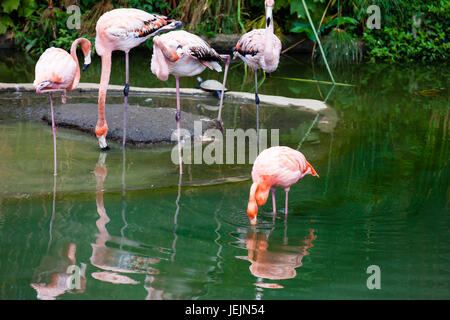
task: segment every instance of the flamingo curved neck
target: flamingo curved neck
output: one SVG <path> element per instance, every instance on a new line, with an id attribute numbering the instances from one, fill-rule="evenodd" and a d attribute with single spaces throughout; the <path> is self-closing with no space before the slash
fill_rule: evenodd
<path id="1" fill-rule="evenodd" d="M 71 90 L 77 86 L 80 80 L 80 70 L 78 58 L 76 52 L 78 44 L 80 43 L 82 39 L 78 39 L 73 42 L 71 47 L 70 54 L 74 60 L 76 64 L 76 71 L 74 79 L 72 83 L 72 84 L 68 90 Z"/>
<path id="2" fill-rule="evenodd" d="M 101 74 L 99 91 L 98 104 L 98 119 L 99 123 L 103 125 L 106 121 L 105 114 L 105 105 L 107 89 L 109 83 L 111 70 L 111 52 L 109 51 L 104 53 L 101 57 L 102 66 L 101 67 Z"/>

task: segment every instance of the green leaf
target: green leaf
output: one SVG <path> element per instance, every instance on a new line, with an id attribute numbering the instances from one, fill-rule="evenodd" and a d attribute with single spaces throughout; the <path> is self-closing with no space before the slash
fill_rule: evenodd
<path id="1" fill-rule="evenodd" d="M 20 3 L 20 0 L 2 0 L 2 4 L 3 10 L 5 13 L 9 13 L 15 10 L 19 7 Z"/>
<path id="2" fill-rule="evenodd" d="M 355 19 L 350 17 L 336 17 L 327 24 L 327 27 L 337 26 L 338 28 L 340 25 L 349 24 L 357 25 L 358 23 L 359 22 Z"/>
<path id="3" fill-rule="evenodd" d="M 13 27 L 14 25 L 14 24 L 12 20 L 9 16 L 5 15 L 0 15 L 0 34 L 5 34 L 8 29 L 8 27 Z"/>
<path id="4" fill-rule="evenodd" d="M 290 13 L 292 14 L 296 14 L 298 18 L 299 17 L 304 17 L 306 16 L 306 12 L 305 11 L 302 3 L 301 0 L 293 0 L 291 3 L 290 9 Z"/>
<path id="5" fill-rule="evenodd" d="M 21 4 L 18 10 L 19 16 L 24 17 L 28 17 L 32 15 L 35 11 L 37 6 L 34 0 L 21 0 Z"/>
<path id="6" fill-rule="evenodd" d="M 307 37 L 313 41 L 317 41 L 316 40 L 314 33 L 309 24 L 301 23 L 296 23 L 298 22 L 294 23 L 294 28 L 291 29 L 290 32 L 297 33 L 306 33 Z"/>
<path id="7" fill-rule="evenodd" d="M 30 42 L 29 42 L 25 48 L 26 52 L 30 51 L 30 49 L 34 46 L 38 39 L 36 38 L 34 39 Z"/>

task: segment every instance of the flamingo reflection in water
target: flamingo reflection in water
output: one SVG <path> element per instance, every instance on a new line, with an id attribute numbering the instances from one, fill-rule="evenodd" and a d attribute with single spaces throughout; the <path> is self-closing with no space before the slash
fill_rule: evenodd
<path id="1" fill-rule="evenodd" d="M 206 249 L 201 252 L 202 255 L 209 255 L 208 261 L 201 261 L 201 259 L 195 259 L 192 254 L 196 251 L 200 243 L 204 243 L 204 238 L 197 239 L 194 237 L 179 236 L 177 230 L 185 223 L 193 219 L 191 213 L 196 210 L 197 206 L 201 208 L 203 203 L 199 203 L 198 199 L 189 196 L 184 199 L 181 197 L 182 179 L 183 175 L 179 175 L 177 194 L 175 202 L 175 210 L 172 233 L 173 237 L 170 260 L 170 264 L 166 265 L 164 270 L 164 274 L 158 275 L 147 275 L 144 286 L 148 293 L 146 299 L 149 300 L 196 300 L 207 293 L 208 285 L 217 281 L 217 275 L 223 273 L 222 264 L 223 259 L 221 255 L 222 249 L 220 228 L 221 224 L 217 216 L 223 200 L 218 204 L 214 212 L 214 219 L 217 225 L 214 231 L 217 237 L 214 241 L 217 246 L 217 250 L 212 254 Z M 184 212 L 184 216 L 181 211 L 188 211 L 190 207 L 192 212 Z M 188 177 L 190 172 L 190 167 L 188 167 Z M 189 202 L 196 204 L 189 206 Z"/>
<path id="2" fill-rule="evenodd" d="M 36 270 L 34 278 L 35 282 L 31 283 L 31 287 L 36 290 L 38 299 L 43 300 L 54 300 L 59 296 L 67 292 L 72 293 L 83 293 L 86 288 L 86 279 L 84 275 L 85 274 L 86 264 L 81 264 L 79 283 L 75 283 L 75 287 L 71 287 L 74 273 L 70 273 L 70 266 L 76 266 L 76 247 L 75 243 L 69 243 L 65 245 L 54 255 L 48 254 L 42 259 L 41 264 Z"/>
<path id="3" fill-rule="evenodd" d="M 194 299 L 202 294 L 203 290 L 204 282 L 199 280 L 194 277 L 182 277 L 172 274 L 179 267 L 176 262 L 178 237 L 177 230 L 179 226 L 181 190 L 183 175 L 180 174 L 179 177 L 177 189 L 177 196 L 175 202 L 175 209 L 172 232 L 173 234 L 173 238 L 171 247 L 170 264 L 166 272 L 169 276 L 160 277 L 151 275 L 146 275 L 144 287 L 147 292 L 146 300 L 179 300 Z"/>
<path id="4" fill-rule="evenodd" d="M 306 238 L 302 240 L 302 245 L 288 245 L 286 236 L 285 235 L 282 245 L 272 241 L 269 251 L 269 244 L 267 235 L 263 232 L 259 232 L 252 228 L 247 231 L 246 240 L 246 248 L 248 251 L 248 257 L 237 257 L 242 259 L 247 260 L 251 263 L 249 269 L 252 274 L 259 279 L 255 285 L 259 287 L 270 288 L 282 288 L 284 287 L 276 283 L 263 283 L 261 279 L 277 280 L 281 280 L 294 278 L 297 274 L 296 269 L 302 266 L 302 258 L 310 254 L 307 250 L 313 246 L 312 241 L 316 239 L 317 235 L 314 235 L 314 230 L 310 229 Z"/>
<path id="5" fill-rule="evenodd" d="M 101 153 L 94 171 L 97 183 L 96 198 L 97 211 L 99 216 L 96 225 L 98 230 L 95 243 L 91 243 L 92 251 L 90 261 L 93 266 L 99 269 L 91 274 L 94 279 L 115 284 L 142 285 L 147 292 L 145 298 L 153 300 L 158 299 L 194 299 L 204 293 L 204 286 L 210 280 L 202 269 L 193 275 L 190 273 L 179 276 L 180 264 L 177 258 L 180 253 L 178 249 L 179 243 L 177 232 L 179 225 L 182 175 L 179 175 L 177 194 L 175 202 L 176 209 L 173 220 L 171 246 L 162 246 L 134 241 L 124 236 L 123 229 L 120 237 L 112 235 L 107 231 L 107 224 L 111 221 L 105 209 L 104 198 L 104 184 L 107 173 L 107 168 L 105 162 L 107 153 Z M 141 254 L 142 250 L 150 250 L 151 254 Z M 146 280 L 140 280 L 144 274 Z M 164 275 L 160 270 L 164 267 Z M 127 225 L 123 216 L 122 217 L 126 227 Z M 163 210 L 167 210 L 166 205 Z"/>
<path id="6" fill-rule="evenodd" d="M 85 277 L 86 264 L 82 263 L 77 271 L 72 268 L 76 266 L 76 244 L 72 242 L 67 243 L 54 254 L 49 254 L 53 241 L 53 226 L 56 214 L 56 175 L 53 176 L 53 190 L 52 213 L 49 225 L 49 239 L 47 247 L 47 251 L 42 260 L 40 265 L 35 271 L 34 282 L 29 285 L 37 291 L 37 298 L 41 300 L 54 300 L 59 296 L 67 292 L 74 293 L 84 293 L 87 281 Z M 79 277 L 71 277 L 78 271 Z"/>
<path id="7" fill-rule="evenodd" d="M 92 272 L 92 277 L 98 280 L 115 284 L 139 284 L 139 281 L 119 273 L 130 273 L 135 274 L 139 273 L 150 274 L 155 274 L 160 272 L 152 266 L 158 263 L 160 259 L 137 255 L 122 249 L 123 244 L 133 247 L 139 247 L 141 244 L 123 237 L 111 236 L 106 228 L 106 224 L 110 221 L 105 209 L 103 196 L 104 182 L 107 175 L 107 168 L 105 162 L 107 153 L 100 153 L 99 160 L 94 171 L 97 183 L 96 198 L 97 211 L 100 216 L 96 223 L 99 232 L 96 236 L 96 242 L 92 244 L 93 251 L 90 260 L 92 265 L 104 271 Z M 120 244 L 120 248 L 107 247 L 106 242 L 112 242 Z"/>

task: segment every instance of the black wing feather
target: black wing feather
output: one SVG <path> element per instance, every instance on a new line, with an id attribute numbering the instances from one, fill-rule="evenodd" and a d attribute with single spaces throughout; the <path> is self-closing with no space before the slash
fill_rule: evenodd
<path id="1" fill-rule="evenodd" d="M 195 46 L 190 48 L 190 54 L 199 60 L 204 61 L 212 61 L 221 62 L 222 60 L 220 56 L 214 49 L 201 46 L 195 47 Z"/>

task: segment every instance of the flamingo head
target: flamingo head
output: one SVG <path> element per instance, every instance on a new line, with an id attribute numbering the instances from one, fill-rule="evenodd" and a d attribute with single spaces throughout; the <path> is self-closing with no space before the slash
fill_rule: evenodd
<path id="1" fill-rule="evenodd" d="M 315 176 L 319 178 L 319 175 L 318 174 L 312 166 L 308 163 L 307 164 L 307 169 L 305 174 L 312 174 L 310 175 Z"/>
<path id="2" fill-rule="evenodd" d="M 256 193 L 258 188 L 258 184 L 257 183 L 253 183 L 250 189 L 250 195 L 248 204 L 247 209 L 247 215 L 250 220 L 251 225 L 255 225 L 257 221 L 256 216 L 257 218 L 258 209 L 258 205 L 255 196 Z"/>
<path id="3" fill-rule="evenodd" d="M 106 122 L 102 125 L 97 124 L 95 129 L 95 133 L 98 139 L 98 140 L 101 150 L 108 150 L 109 148 L 106 142 L 106 136 L 108 131 L 108 127 L 106 123 Z"/>
<path id="4" fill-rule="evenodd" d="M 247 214 L 249 218 L 252 225 L 255 225 L 257 221 L 256 219 L 258 211 L 258 206 L 262 206 L 266 203 L 269 193 L 271 187 L 270 182 L 270 176 L 260 176 L 258 183 L 253 183 L 250 189 L 250 195 L 248 204 L 247 209 Z"/>
<path id="5" fill-rule="evenodd" d="M 82 68 L 82 72 L 83 70 L 84 72 L 91 63 L 91 53 L 92 45 L 90 41 L 88 39 L 82 38 L 80 42 L 81 44 L 81 48 L 84 55 L 84 64 Z"/>
<path id="6" fill-rule="evenodd" d="M 43 93 L 43 89 L 44 89 L 52 83 L 49 81 L 44 81 L 40 83 L 37 83 L 36 79 L 35 82 L 32 84 L 34 85 L 36 89 L 36 93 L 40 94 Z"/>
<path id="7" fill-rule="evenodd" d="M 274 0 L 267 0 L 265 1 L 266 15 L 266 28 L 273 28 L 273 23 L 271 23 L 273 19 L 272 18 L 272 13 L 274 6 Z"/>
<path id="8" fill-rule="evenodd" d="M 247 207 L 247 215 L 250 220 L 250 222 L 253 226 L 254 225 L 257 223 L 257 219 L 258 207 L 256 201 L 254 201 L 250 200 Z"/>
<path id="9" fill-rule="evenodd" d="M 275 0 L 265 0 L 265 7 L 274 7 L 275 2 L 273 1 Z"/>

